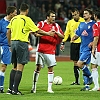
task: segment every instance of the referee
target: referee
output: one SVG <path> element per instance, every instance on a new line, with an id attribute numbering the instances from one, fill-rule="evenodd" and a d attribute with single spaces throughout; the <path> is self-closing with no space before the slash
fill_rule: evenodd
<path id="1" fill-rule="evenodd" d="M 42 30 L 39 29 L 29 17 L 27 17 L 28 11 L 29 13 L 29 8 L 27 4 L 23 3 L 20 8 L 20 14 L 13 18 L 10 23 L 7 27 L 8 28 L 7 37 L 10 45 L 10 41 L 11 43 L 11 47 L 12 55 L 11 62 L 14 66 L 14 67 L 11 71 L 10 75 L 9 88 L 7 92 L 9 94 L 18 95 L 22 95 L 22 94 L 18 89 L 18 87 L 20 83 L 22 77 L 22 73 L 24 68 L 24 65 L 28 63 L 28 41 L 29 43 L 28 39 L 30 31 L 32 32 L 30 33 L 36 34 L 41 33 L 43 35 L 49 35 L 53 36 L 53 33 L 55 32 L 49 31 L 51 32 L 46 32 Z"/>
<path id="2" fill-rule="evenodd" d="M 75 34 L 75 32 L 78 27 L 80 23 L 80 22 L 84 22 L 84 19 L 80 17 L 79 12 L 76 8 L 73 8 L 71 12 L 73 19 L 69 20 L 67 24 L 66 29 L 64 34 L 65 36 L 61 44 L 61 45 L 60 49 L 63 50 L 64 49 L 64 45 L 69 36 L 70 36 L 71 39 Z M 70 59 L 73 60 L 74 64 L 74 71 L 75 81 L 70 84 L 72 85 L 80 85 L 79 80 L 79 69 L 77 65 L 77 62 L 79 58 L 79 54 L 81 39 L 79 38 L 76 40 L 72 43 L 71 42 L 70 51 Z"/>

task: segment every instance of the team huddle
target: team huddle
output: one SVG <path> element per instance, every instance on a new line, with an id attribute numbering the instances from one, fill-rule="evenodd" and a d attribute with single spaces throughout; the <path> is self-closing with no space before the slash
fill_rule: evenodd
<path id="1" fill-rule="evenodd" d="M 64 49 L 64 45 L 70 34 L 71 40 L 70 56 L 74 63 L 74 71 L 75 81 L 70 84 L 73 85 L 80 85 L 79 78 L 79 73 L 80 69 L 83 71 L 84 87 L 80 90 L 83 91 L 87 90 L 92 91 L 98 91 L 99 89 L 98 76 L 98 72 L 97 68 L 100 64 L 100 38 L 99 40 L 100 34 L 100 11 L 96 10 L 94 14 L 92 12 L 90 9 L 85 9 L 83 13 L 83 18 L 79 17 L 79 12 L 76 8 L 71 11 L 73 19 L 69 21 L 68 21 L 65 32 L 64 34 L 62 30 L 60 27 L 55 21 L 56 15 L 54 11 L 48 11 L 46 16 L 46 20 L 38 22 L 37 27 L 28 15 L 27 17 L 29 10 L 29 8 L 27 4 L 23 3 L 20 7 L 20 13 L 18 16 L 17 13 L 16 7 L 11 6 L 7 8 L 7 14 L 4 18 L 0 20 L 0 58 L 1 62 L 0 77 L 0 93 L 4 93 L 4 80 L 5 76 L 4 74 L 6 70 L 7 66 L 10 62 L 13 66 L 13 68 L 10 73 L 9 82 L 9 86 L 7 92 L 7 94 L 18 95 L 22 95 L 18 88 L 21 80 L 25 64 L 27 64 L 29 59 L 29 53 L 28 49 L 29 39 L 29 34 L 32 34 L 39 38 L 36 54 L 36 68 L 33 73 L 33 83 L 31 91 L 31 93 L 36 93 L 36 87 L 39 76 L 40 69 L 44 67 L 44 61 L 47 65 L 48 71 L 48 85 L 47 92 L 50 93 L 55 93 L 52 89 L 52 85 L 54 77 L 54 74 L 53 67 L 56 66 L 56 61 L 55 57 L 56 45 L 60 43 L 62 39 L 62 41 L 60 49 L 62 50 Z M 88 67 L 90 63 L 91 61 L 92 72 L 90 71 Z M 90 89 L 90 84 L 92 84 L 93 81 L 94 85 L 95 85 L 93 89 Z M 94 20 L 92 20 L 92 15 L 95 15 L 94 16 Z M 74 53 L 73 51 L 74 48 Z"/>

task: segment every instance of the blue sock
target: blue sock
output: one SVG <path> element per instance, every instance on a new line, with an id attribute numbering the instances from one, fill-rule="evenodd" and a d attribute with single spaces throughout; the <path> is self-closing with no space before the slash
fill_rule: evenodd
<path id="1" fill-rule="evenodd" d="M 84 85 L 86 85 L 88 83 L 89 79 L 88 77 L 83 74 Z"/>
<path id="2" fill-rule="evenodd" d="M 91 75 L 91 73 L 86 65 L 84 65 L 82 69 L 83 73 L 87 76 L 90 77 Z"/>
<path id="3" fill-rule="evenodd" d="M 0 74 L 0 89 L 2 90 L 3 89 L 4 81 L 4 76 L 1 76 Z"/>

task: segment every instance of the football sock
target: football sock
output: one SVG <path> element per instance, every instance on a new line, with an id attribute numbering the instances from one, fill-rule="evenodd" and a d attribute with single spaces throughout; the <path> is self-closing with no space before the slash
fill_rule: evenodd
<path id="1" fill-rule="evenodd" d="M 94 84 L 96 88 L 99 88 L 98 77 L 98 69 L 97 68 L 93 68 L 92 71 L 92 76 Z"/>
<path id="2" fill-rule="evenodd" d="M 83 73 L 90 78 L 91 77 L 91 73 L 86 65 L 84 65 L 82 69 Z"/>
<path id="3" fill-rule="evenodd" d="M 33 84 L 32 89 L 36 89 L 36 85 L 39 77 L 39 71 L 34 71 L 33 76 Z"/>
<path id="4" fill-rule="evenodd" d="M 74 66 L 74 70 L 75 82 L 78 83 L 79 83 L 79 73 L 80 71 L 78 66 Z"/>
<path id="5" fill-rule="evenodd" d="M 52 89 L 52 85 L 54 76 L 54 72 L 48 72 L 48 89 Z"/>
<path id="6" fill-rule="evenodd" d="M 10 73 L 9 85 L 9 89 L 12 90 L 13 88 L 14 80 L 16 72 L 17 71 L 12 69 Z"/>
<path id="7" fill-rule="evenodd" d="M 0 71 L 0 90 L 3 90 L 4 80 L 4 72 Z"/>
<path id="8" fill-rule="evenodd" d="M 20 71 L 16 71 L 15 77 L 14 80 L 14 87 L 13 89 L 16 93 L 18 91 L 18 87 L 22 77 L 22 72 Z"/>
<path id="9" fill-rule="evenodd" d="M 84 74 L 83 75 L 84 85 L 85 85 L 89 82 L 89 78 Z"/>

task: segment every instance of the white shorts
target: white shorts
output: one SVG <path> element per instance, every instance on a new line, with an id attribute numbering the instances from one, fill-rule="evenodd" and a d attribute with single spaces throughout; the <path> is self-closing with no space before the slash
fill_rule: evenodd
<path id="1" fill-rule="evenodd" d="M 45 54 L 38 52 L 36 52 L 36 64 L 40 64 L 43 68 L 45 66 L 45 62 L 46 63 L 48 67 L 55 66 L 56 66 L 56 62 L 55 55 L 49 54 Z"/>
<path id="2" fill-rule="evenodd" d="M 91 62 L 92 64 L 96 64 L 96 65 L 100 66 L 100 52 L 96 52 L 95 55 L 96 59 L 94 58 L 92 54 L 91 55 Z"/>

